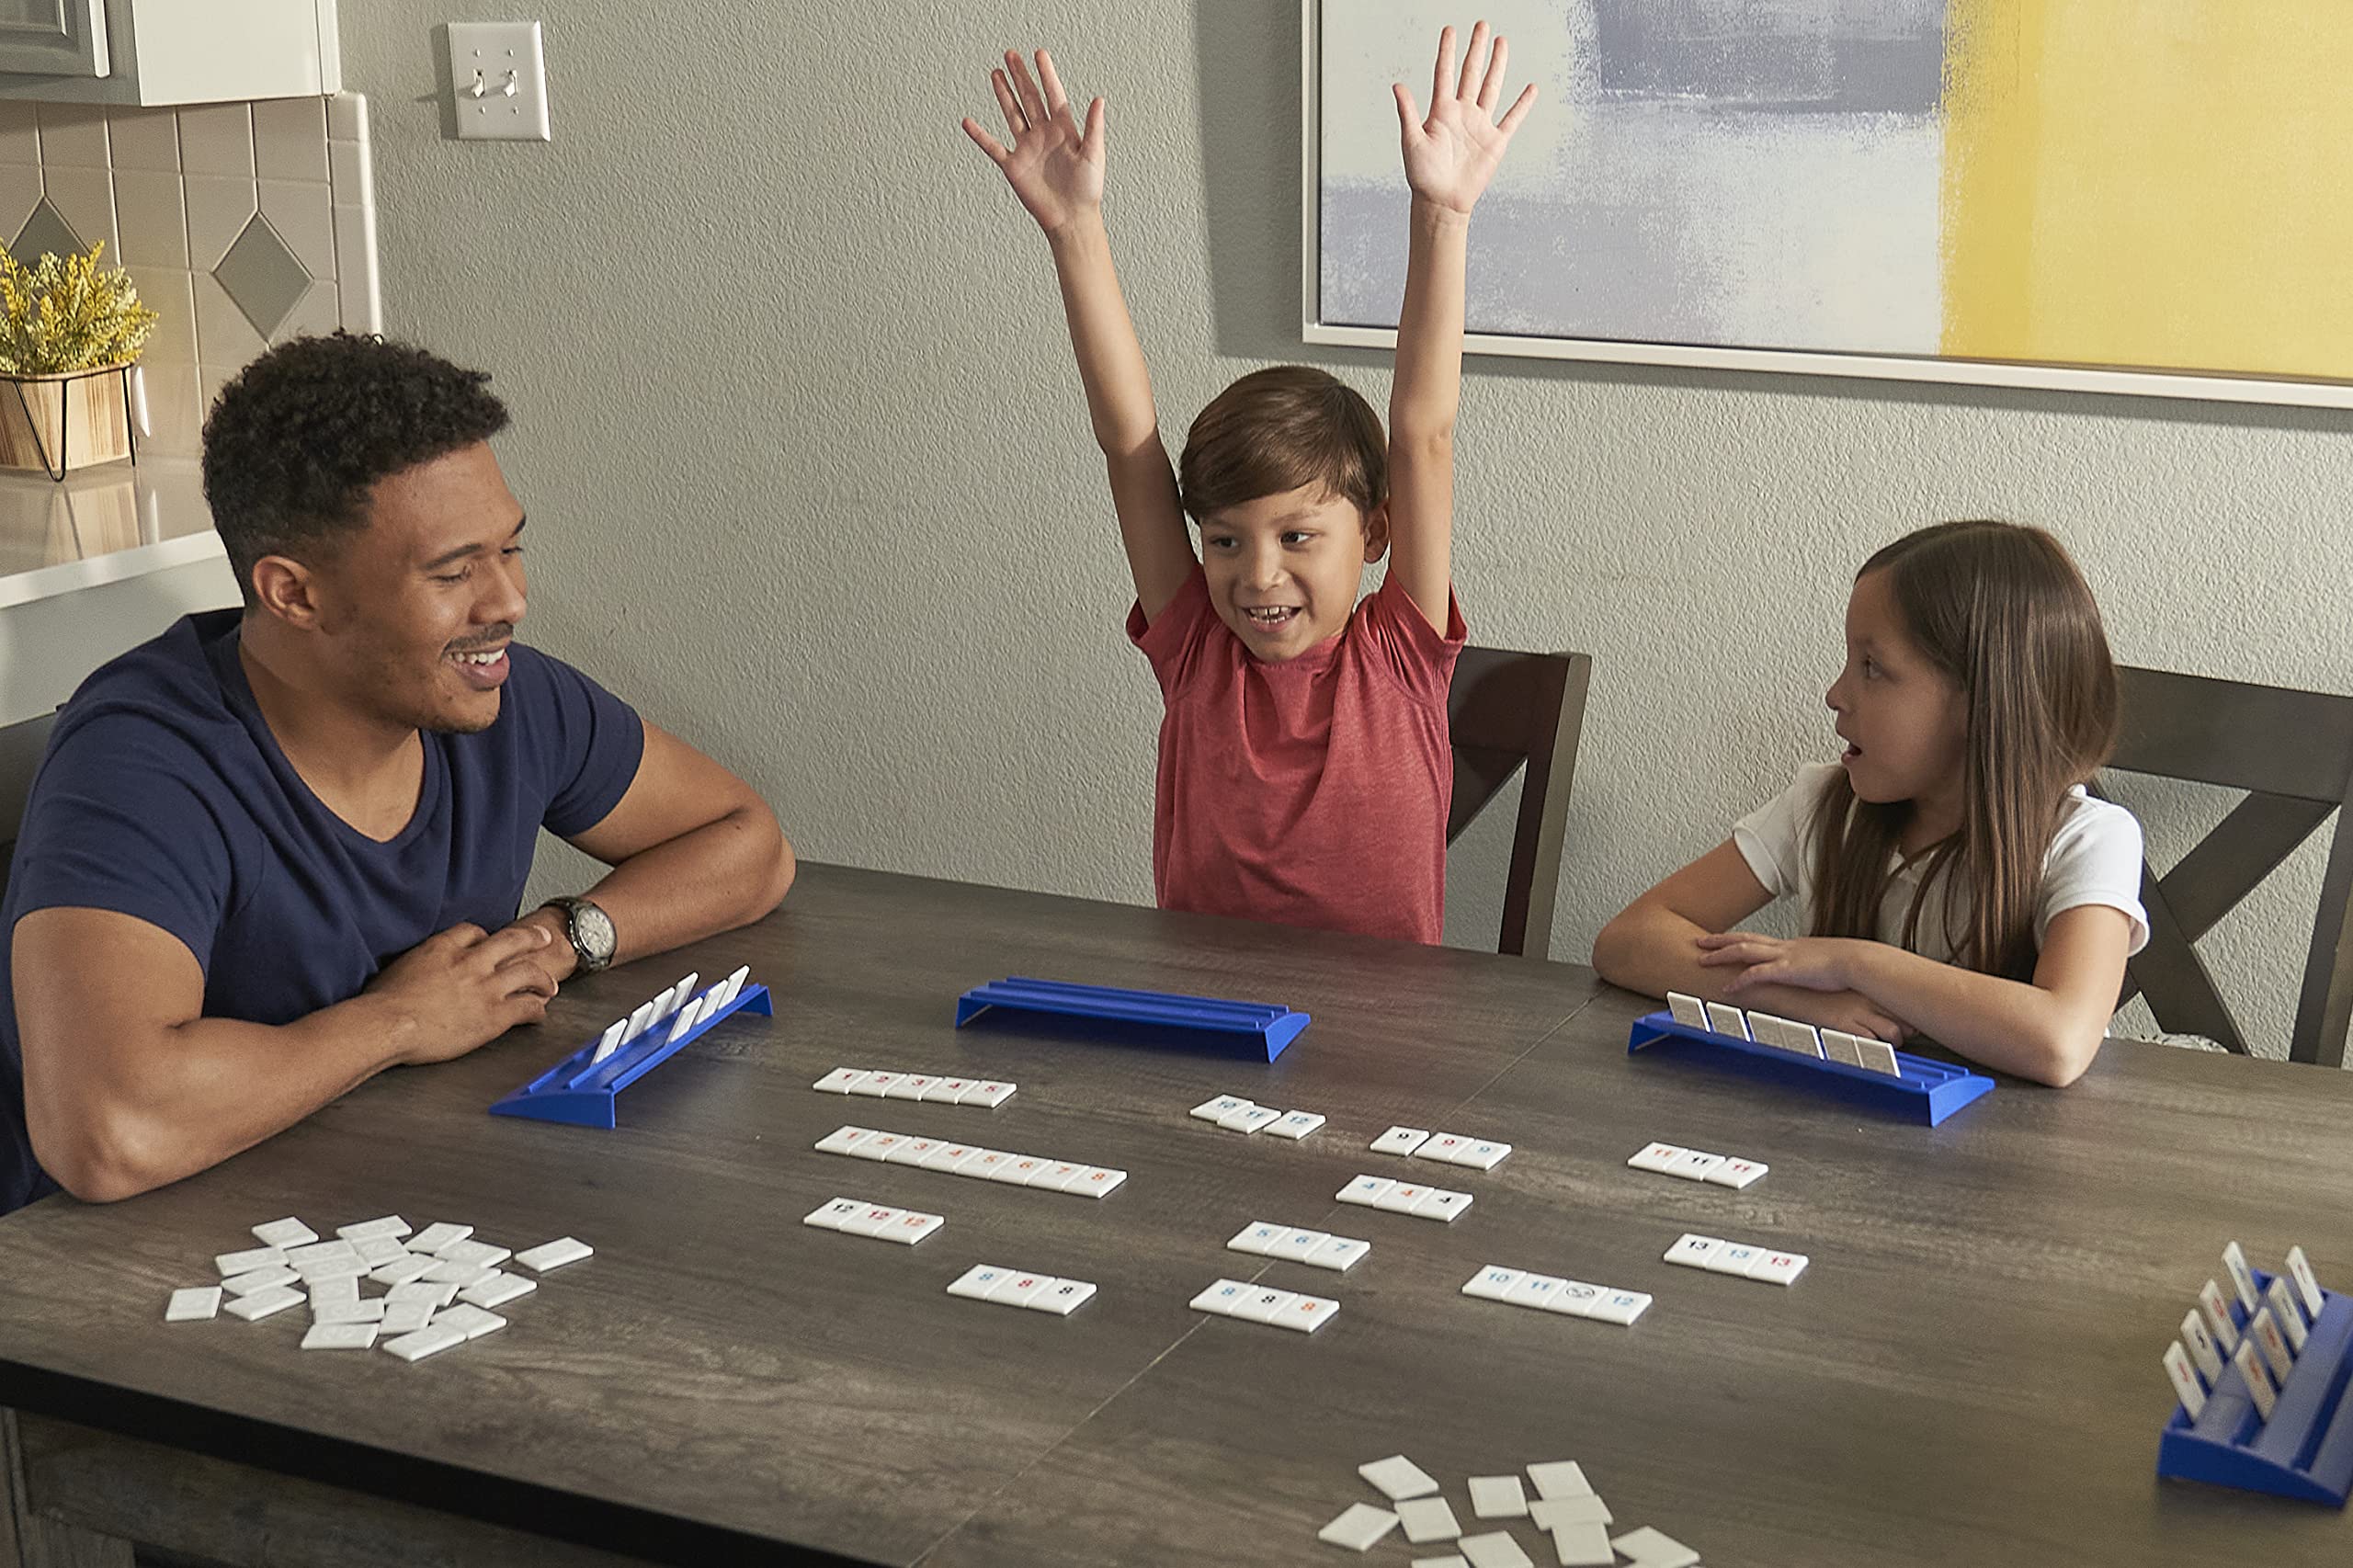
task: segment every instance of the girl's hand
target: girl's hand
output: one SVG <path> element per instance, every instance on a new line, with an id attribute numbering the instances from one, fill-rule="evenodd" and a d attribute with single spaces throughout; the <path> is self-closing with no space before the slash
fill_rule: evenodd
<path id="1" fill-rule="evenodd" d="M 1761 984 L 1779 984 L 1822 992 L 1851 990 L 1853 969 L 1847 961 L 1856 944 L 1847 939 L 1813 937 L 1787 939 L 1737 931 L 1719 934 L 1702 934 L 1698 939 L 1702 967 L 1737 967 L 1739 971 L 1727 979 L 1726 994 L 1734 995 Z"/>
<path id="2" fill-rule="evenodd" d="M 1698 937 L 1702 967 L 1737 969 L 1723 987 L 1728 998 L 1751 1002 L 1760 1011 L 1900 1044 L 1914 1031 L 1852 987 L 1855 957 L 1866 944 L 1850 939 L 1810 937 L 1786 939 L 1737 931 Z M 1784 994 L 1769 999 L 1762 994 L 1774 991 Z"/>
<path id="3" fill-rule="evenodd" d="M 1422 119 L 1409 90 L 1402 83 L 1392 85 L 1400 118 L 1405 176 L 1415 198 L 1467 216 L 1485 188 L 1511 137 L 1534 103 L 1538 91 L 1532 84 L 1525 87 L 1499 124 L 1492 119 L 1502 88 L 1507 54 L 1507 41 L 1497 36 L 1483 64 L 1481 57 L 1489 35 L 1486 22 L 1476 23 L 1458 79 L 1455 67 L 1455 31 L 1450 26 L 1442 30 L 1434 73 L 1432 103 L 1427 119 Z"/>
<path id="4" fill-rule="evenodd" d="M 963 131 L 998 165 L 1026 210 L 1050 235 L 1099 210 L 1105 180 L 1106 148 L 1104 99 L 1097 97 L 1090 104 L 1083 130 L 1074 116 L 1048 51 L 1037 52 L 1038 82 L 1034 84 L 1018 52 L 1006 51 L 1006 69 L 992 71 L 992 85 L 1012 139 L 1010 150 L 969 117 L 962 120 Z"/>

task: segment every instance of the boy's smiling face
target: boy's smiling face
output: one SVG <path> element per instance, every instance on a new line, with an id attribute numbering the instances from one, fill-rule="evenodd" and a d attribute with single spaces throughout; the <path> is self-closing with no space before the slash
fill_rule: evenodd
<path id="1" fill-rule="evenodd" d="M 1380 560 L 1389 544 L 1386 504 L 1366 515 L 1352 502 L 1314 483 L 1227 507 L 1201 522 L 1202 562 L 1209 595 L 1216 613 L 1257 659 L 1277 664 L 1295 658 L 1344 630 L 1356 603 L 1364 564 Z"/>

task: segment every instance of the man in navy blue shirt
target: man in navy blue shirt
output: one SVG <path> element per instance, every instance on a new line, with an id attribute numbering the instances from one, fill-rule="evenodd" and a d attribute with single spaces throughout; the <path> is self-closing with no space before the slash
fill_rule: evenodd
<path id="1" fill-rule="evenodd" d="M 92 675 L 58 717 L 17 837 L 0 923 L 0 1214 L 62 1187 L 85 1200 L 119 1199 L 191 1175 L 274 1134 L 388 1066 L 450 1060 L 541 1016 L 566 977 L 757 920 L 785 896 L 795 862 L 772 812 L 745 783 L 572 668 L 514 641 L 525 612 L 524 517 L 487 443 L 508 418 L 486 377 L 401 344 L 340 335 L 293 341 L 254 362 L 221 395 L 205 430 L 205 494 L 244 596 L 244 608 L 190 617 Z M 516 917 L 541 826 L 613 868 L 588 893 Z"/>

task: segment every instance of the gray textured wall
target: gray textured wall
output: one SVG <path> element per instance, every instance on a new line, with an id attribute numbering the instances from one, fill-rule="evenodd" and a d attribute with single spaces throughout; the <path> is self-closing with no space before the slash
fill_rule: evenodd
<path id="1" fill-rule="evenodd" d="M 501 450 L 533 517 L 534 641 L 585 665 L 763 788 L 805 856 L 1111 898 L 1147 900 L 1155 688 L 1119 631 L 1129 592 L 1040 240 L 956 122 L 990 106 L 983 72 L 1005 44 L 1053 46 L 1074 92 L 1111 99 L 1111 226 L 1174 446 L 1198 406 L 1235 374 L 1273 360 L 1313 358 L 1385 404 L 1389 367 L 1379 354 L 1302 351 L 1296 12 L 1279 0 L 1144 6 L 1016 0 L 988 14 L 888 1 L 858 9 L 681 0 L 658 7 L 586 0 L 549 15 L 553 146 L 444 142 L 432 28 L 448 10 L 409 0 L 343 7 L 348 82 L 372 99 L 388 327 L 494 369 L 518 418 Z M 1474 361 L 1462 406 L 1457 567 L 1476 639 L 1598 655 L 1554 951 L 1579 960 L 1608 915 L 1828 748 L 1821 692 L 1835 668 L 1845 585 L 1868 551 L 1921 521 L 1995 513 L 2057 528 L 2099 588 L 2120 658 L 2232 677 L 2349 690 L 2342 613 L 2353 548 L 2340 519 L 2353 473 L 2346 415 L 1808 380 Z M 2311 854 L 2223 930 L 2220 962 L 2260 1024 L 2283 1043 L 2319 878 Z M 1452 935 L 1491 941 L 1506 839 L 1480 830 L 1455 853 Z M 2151 825 L 2160 845 L 2222 808 L 2168 797 Z"/>

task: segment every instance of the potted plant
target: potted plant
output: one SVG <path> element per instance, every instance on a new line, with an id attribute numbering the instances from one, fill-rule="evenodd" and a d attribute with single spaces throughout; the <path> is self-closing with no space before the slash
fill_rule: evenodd
<path id="1" fill-rule="evenodd" d="M 131 419 L 134 364 L 157 319 L 121 268 L 100 268 L 104 242 L 70 257 L 47 253 L 32 269 L 0 250 L 0 467 L 40 470 L 57 481 L 74 469 L 132 458 Z"/>

